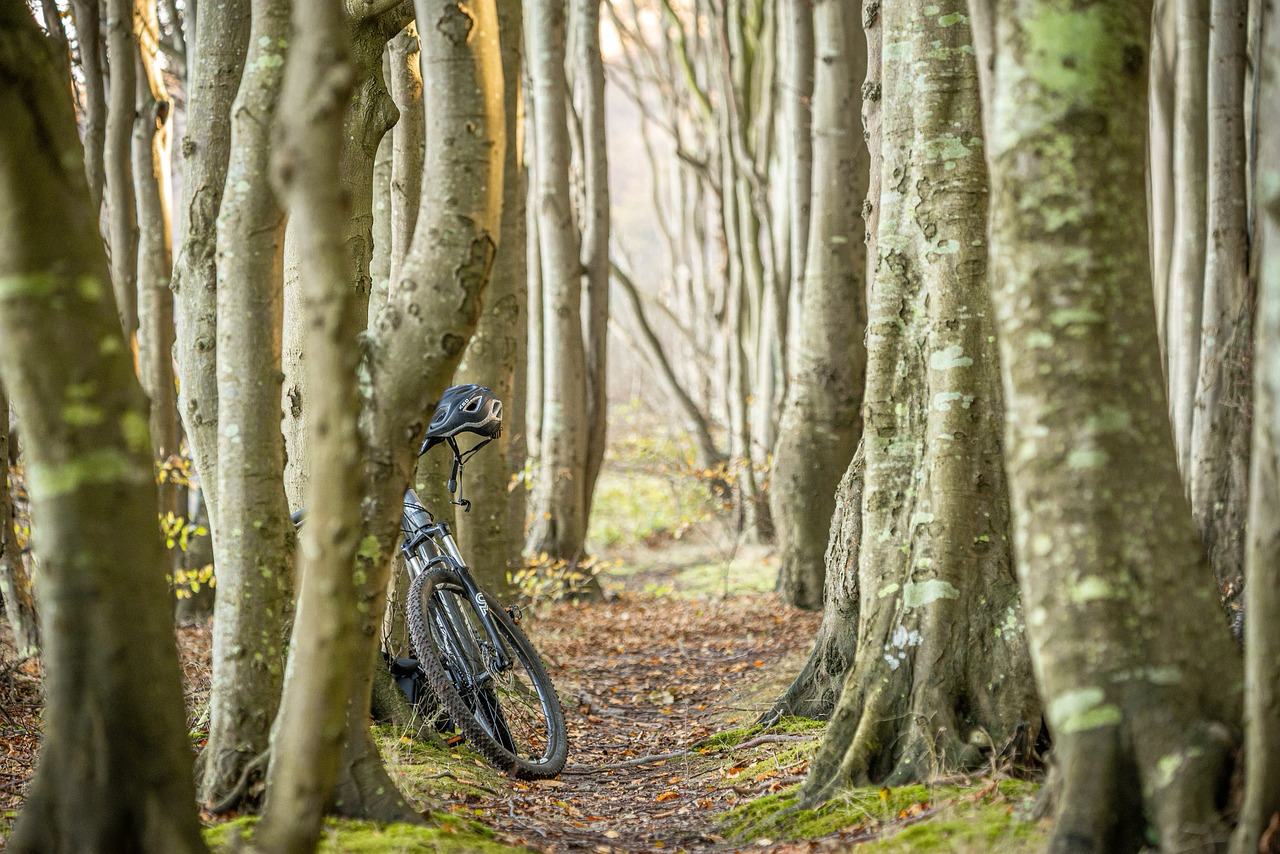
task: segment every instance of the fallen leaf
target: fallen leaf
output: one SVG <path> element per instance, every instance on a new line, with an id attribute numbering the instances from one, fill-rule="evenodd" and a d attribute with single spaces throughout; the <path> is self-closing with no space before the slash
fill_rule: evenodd
<path id="1" fill-rule="evenodd" d="M 668 790 L 658 795 L 655 800 L 659 802 L 663 802 L 675 799 L 680 796 L 678 792 Z"/>

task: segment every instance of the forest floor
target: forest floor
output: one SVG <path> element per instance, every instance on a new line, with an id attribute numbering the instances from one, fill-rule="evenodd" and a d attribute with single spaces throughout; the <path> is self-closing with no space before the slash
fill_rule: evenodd
<path id="1" fill-rule="evenodd" d="M 957 778 L 895 789 L 853 790 L 817 812 L 788 812 L 823 729 L 818 722 L 790 719 L 765 733 L 752 726 L 802 664 L 820 616 L 784 607 L 773 593 L 758 592 L 769 560 L 755 548 L 709 563 L 705 549 L 692 546 L 636 550 L 603 577 L 608 601 L 588 605 L 548 604 L 524 624 L 547 663 L 565 706 L 571 742 L 570 762 L 560 779 L 526 784 L 499 775 L 464 748 L 436 750 L 390 727 L 379 727 L 379 742 L 393 775 L 428 820 L 425 828 L 332 822 L 322 850 L 331 852 L 528 850 L 539 851 L 836 851 L 1034 851 L 1043 843 L 1045 827 L 1028 819 L 1033 785 L 999 777 Z M 39 733 L 39 671 L 35 661 L 16 665 L 0 652 L 0 844 L 34 765 Z M 206 624 L 178 629 L 194 739 L 206 728 L 210 633 Z M 235 838 L 254 820 L 210 821 L 209 841 L 216 851 L 235 851 Z"/>
<path id="2" fill-rule="evenodd" d="M 436 749 L 393 727 L 378 727 L 378 741 L 392 774 L 426 819 L 425 827 L 330 821 L 326 827 L 322 852 L 531 851 L 721 851 L 1028 852 L 1042 849 L 1047 827 L 1029 818 L 1036 786 L 998 774 L 935 780 L 926 785 L 851 790 L 815 812 L 791 808 L 823 730 L 820 722 L 788 718 L 766 733 L 753 726 L 803 664 L 820 616 L 785 607 L 771 590 L 776 570 L 768 550 L 740 544 L 701 484 L 662 441 L 623 439 L 601 478 L 591 537 L 597 552 L 609 558 L 599 564 L 604 601 L 591 604 L 545 603 L 529 609 L 523 626 L 546 661 L 565 708 L 570 734 L 570 763 L 559 779 L 529 784 L 504 778 L 464 747 Z M 40 671 L 37 661 L 14 662 L 6 626 L 0 629 L 0 849 L 32 773 L 39 741 Z M 178 628 L 193 749 L 207 727 L 211 634 L 207 624 Z M 256 819 L 208 816 L 207 838 L 215 852 L 232 852 Z"/>

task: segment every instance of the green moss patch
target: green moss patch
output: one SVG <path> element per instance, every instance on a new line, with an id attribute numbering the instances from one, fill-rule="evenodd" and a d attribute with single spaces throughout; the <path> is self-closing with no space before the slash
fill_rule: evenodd
<path id="1" fill-rule="evenodd" d="M 364 821 L 327 819 L 322 829 L 318 851 L 327 854 L 395 854 L 401 852 L 417 854 L 424 851 L 445 852 L 485 852 L 512 851 L 511 847 L 495 842 L 492 833 L 477 822 L 461 816 L 431 813 L 425 825 L 401 824 L 385 824 Z M 214 853 L 236 851 L 241 840 L 251 838 L 257 817 L 236 819 L 204 830 L 205 841 Z"/>
<path id="2" fill-rule="evenodd" d="M 740 803 L 719 817 L 719 832 L 738 843 L 814 839 L 833 836 L 869 852 L 948 852 L 961 851 L 1030 852 L 1042 850 L 1048 838 L 1047 824 L 1029 821 L 1030 804 L 1038 786 L 1021 781 L 1004 780 L 966 787 L 917 785 L 894 788 L 859 788 L 849 790 L 816 809 L 797 809 L 798 785 Z"/>

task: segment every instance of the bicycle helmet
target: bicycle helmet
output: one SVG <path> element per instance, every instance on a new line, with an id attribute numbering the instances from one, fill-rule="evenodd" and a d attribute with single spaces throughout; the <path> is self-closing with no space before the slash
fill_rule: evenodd
<path id="1" fill-rule="evenodd" d="M 461 384 L 446 389 L 437 405 L 427 430 L 422 452 L 435 445 L 463 433 L 474 433 L 488 439 L 496 438 L 501 433 L 502 419 L 502 404 L 490 389 L 473 384 Z"/>

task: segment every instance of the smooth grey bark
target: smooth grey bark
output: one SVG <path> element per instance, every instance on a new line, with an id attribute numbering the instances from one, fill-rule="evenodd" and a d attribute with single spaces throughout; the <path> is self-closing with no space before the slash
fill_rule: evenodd
<path id="1" fill-rule="evenodd" d="M 179 406 L 188 445 L 211 520 L 217 516 L 217 447 L 218 409 L 216 359 L 217 270 L 216 265 L 217 218 L 221 206 L 230 151 L 232 105 L 242 76 L 250 29 L 250 0 L 229 0 L 206 5 L 197 19 L 194 41 L 199 61 L 193 64 L 188 82 L 188 120 L 181 146 L 183 181 L 180 212 L 182 241 L 173 266 L 172 286 L 181 340 L 174 350 L 179 376 Z"/>
<path id="2" fill-rule="evenodd" d="M 363 368 L 361 429 L 366 440 L 364 524 L 356 563 L 361 639 L 355 658 L 357 674 L 349 706 L 346 749 L 332 808 L 340 814 L 391 820 L 411 819 L 415 815 L 399 794 L 381 762 L 369 732 L 367 714 L 392 556 L 399 534 L 404 490 L 411 482 L 416 452 L 436 401 L 450 380 L 478 319 L 495 252 L 501 212 L 504 130 L 501 60 L 494 0 L 418 0 L 416 8 L 422 41 L 423 78 L 427 86 L 426 145 L 422 194 L 413 243 L 400 275 L 367 338 Z"/>
<path id="3" fill-rule="evenodd" d="M 796 356 L 774 454 L 770 500 L 778 547 L 778 586 L 786 603 L 810 610 L 821 610 L 825 578 L 825 545 L 836 501 L 836 486 L 851 461 L 861 430 L 861 406 L 866 364 L 863 336 L 866 325 L 866 260 L 861 207 L 867 193 L 869 174 L 868 150 L 860 135 L 861 90 L 857 82 L 866 78 L 866 42 L 859 25 L 859 8 L 848 0 L 818 0 L 813 11 L 817 38 L 813 109 L 812 219 L 808 227 L 810 243 L 794 351 Z"/>
<path id="4" fill-rule="evenodd" d="M 105 181 L 104 149 L 106 132 L 107 111 L 105 81 L 103 74 L 101 27 L 101 0 L 70 0 L 76 30 L 80 61 L 84 79 L 85 107 L 84 141 L 85 155 L 85 168 L 93 209 L 101 211 Z"/>
<path id="5" fill-rule="evenodd" d="M 939 769 L 972 768 L 985 762 L 983 747 L 998 753 L 1024 729 L 1035 735 L 1041 715 L 1026 642 L 1009 534 L 1009 506 L 1001 450 L 1003 407 L 993 333 L 986 260 L 987 173 L 984 161 L 978 75 L 963 0 L 938 5 L 928 0 L 880 6 L 883 92 L 912 94 L 910 98 L 886 97 L 880 105 L 882 167 L 875 272 L 868 308 L 866 396 L 863 439 L 865 462 L 858 568 L 857 652 L 800 798 L 808 806 L 829 799 L 845 785 L 898 784 L 927 778 Z"/>
<path id="6" fill-rule="evenodd" d="M 1151 110 L 1148 150 L 1148 188 L 1153 284 L 1158 332 L 1163 354 L 1168 352 L 1166 346 L 1172 250 L 1175 237 L 1175 190 L 1177 183 L 1174 167 L 1175 116 L 1177 48 L 1177 20 L 1175 12 L 1175 0 L 1158 0 L 1153 4 L 1152 43 L 1149 79 L 1149 95 Z"/>
<path id="7" fill-rule="evenodd" d="M 392 131 L 393 151 L 391 186 L 391 208 L 390 281 L 396 282 L 413 237 L 422 188 L 424 114 L 422 101 L 423 83 L 421 74 L 420 43 L 415 24 L 411 24 L 388 43 L 391 71 L 388 83 L 391 96 L 399 112 L 399 118 Z M 371 309 L 370 317 L 377 316 Z"/>
<path id="8" fill-rule="evenodd" d="M 1007 408 L 1006 456 L 1014 502 L 1015 538 L 1030 641 L 1062 779 L 1049 852 L 1146 850 L 1153 830 L 1163 851 L 1214 851 L 1227 837 L 1218 809 L 1238 735 L 1240 673 L 1186 499 L 1168 424 L 1153 304 L 1143 181 L 1148 121 L 1146 75 L 1151 3 L 1103 0 L 1067 9 L 1053 0 L 1019 0 L 999 5 L 992 147 L 992 264 Z"/>
<path id="9" fill-rule="evenodd" d="M 397 111 L 384 83 L 382 58 L 387 42 L 412 20 L 412 4 L 407 0 L 395 3 L 371 5 L 351 20 L 350 40 L 353 66 L 357 79 L 345 116 L 341 170 L 343 186 L 349 200 L 347 232 L 343 241 L 348 255 L 352 290 L 359 297 L 361 310 L 367 318 L 372 289 L 374 166 L 383 135 L 397 122 Z M 286 490 L 292 506 L 299 507 L 310 475 L 310 457 L 305 446 L 308 390 L 304 383 L 306 355 L 302 345 L 303 330 L 300 325 L 301 295 L 297 274 L 301 262 L 297 255 L 297 239 L 286 236 L 285 261 L 285 307 L 283 421 L 287 452 Z"/>
<path id="10" fill-rule="evenodd" d="M 137 231 L 131 161 L 131 141 L 136 111 L 135 94 L 137 72 L 135 58 L 138 52 L 135 0 L 108 0 L 106 7 L 107 52 L 111 83 L 104 145 L 108 238 L 115 303 L 126 340 L 132 346 L 137 324 L 136 285 Z"/>
<path id="11" fill-rule="evenodd" d="M 784 347 L 788 348 L 785 364 L 789 376 L 794 370 L 798 316 L 805 280 L 811 210 L 811 198 L 813 183 L 813 100 L 815 85 L 815 27 L 814 4 L 811 0 L 788 0 L 784 5 L 781 31 L 783 60 L 781 64 L 780 94 L 785 120 L 791 203 L 789 212 L 790 278 L 788 298 L 785 304 L 788 313 L 779 319 L 779 330 L 785 334 Z"/>
<path id="12" fill-rule="evenodd" d="M 565 75 L 566 14 L 564 4 L 547 0 L 525 0 L 525 16 L 533 102 L 537 105 L 534 115 L 535 154 L 533 204 L 537 213 L 542 285 L 542 420 L 539 442 L 539 466 L 529 508 L 531 517 L 524 551 L 576 562 L 581 556 L 586 533 L 587 411 L 586 354 L 583 341 L 581 243 L 572 215 L 570 192 L 570 150 L 566 109 L 567 89 Z"/>
<path id="13" fill-rule="evenodd" d="M 24 448 L 41 575 L 37 593 L 46 624 L 43 659 L 47 672 L 39 763 L 6 850 L 20 854 L 55 852 L 205 852 L 194 808 L 178 658 L 174 644 L 163 549 L 156 523 L 156 497 L 145 401 L 113 303 L 110 273 L 84 171 L 82 151 L 69 98 L 65 57 L 43 36 L 24 3 L 0 4 L 0 99 L 0 309 L 0 374 L 24 429 Z"/>
<path id="14" fill-rule="evenodd" d="M 172 268 L 172 235 L 169 204 L 171 163 L 169 137 L 172 109 L 159 64 L 159 36 L 155 2 L 139 2 L 136 13 L 138 45 L 136 85 L 136 117 L 133 129 L 131 152 L 138 234 L 137 257 L 137 359 L 141 381 L 150 401 L 150 432 L 156 461 L 164 464 L 180 453 L 181 433 L 173 366 L 175 336 L 173 295 L 169 285 Z M 185 517 L 185 492 L 173 478 L 165 478 L 159 485 L 160 513 Z"/>
<path id="15" fill-rule="evenodd" d="M 308 451 L 321 462 L 309 484 L 299 558 L 299 596 L 280 711 L 273 728 L 264 818 L 253 844 L 262 851 L 303 854 L 315 850 L 325 813 L 339 772 L 355 665 L 354 651 L 359 642 L 356 582 L 352 570 L 360 539 L 363 445 L 358 428 L 357 368 L 359 360 L 358 333 L 366 321 L 349 286 L 347 261 L 342 250 L 347 215 L 339 162 L 343 141 L 344 112 L 355 81 L 347 43 L 348 27 L 340 0 L 295 6 L 291 52 L 281 93 L 273 159 L 273 183 L 288 209 L 291 225 L 300 244 L 306 317 L 307 385 L 311 390 Z"/>
<path id="16" fill-rule="evenodd" d="M 1183 478 L 1189 485 L 1195 396 L 1199 371 L 1207 231 L 1207 169 L 1208 123 L 1207 100 L 1210 0 L 1177 0 L 1177 23 L 1178 43 L 1175 81 L 1176 93 L 1174 124 L 1174 237 L 1168 292 L 1166 334 L 1168 393 L 1175 445 Z"/>
<path id="17" fill-rule="evenodd" d="M 462 552 L 482 586 L 505 602 L 515 590 L 509 579 L 521 566 L 523 524 L 514 525 L 510 505 L 512 439 L 523 432 L 514 408 L 516 363 L 521 354 L 527 300 L 525 227 L 526 211 L 526 177 L 520 150 L 521 135 L 519 106 L 523 96 L 520 77 L 523 36 L 522 8 L 518 2 L 500 3 L 498 14 L 504 81 L 505 138 L 503 203 L 500 241 L 480 320 L 457 372 L 458 380 L 489 387 L 504 404 L 504 430 L 496 442 L 472 460 L 465 471 L 465 492 L 472 503 L 471 512 L 456 514 L 456 527 Z"/>
<path id="18" fill-rule="evenodd" d="M 371 292 L 367 312 L 368 317 L 375 317 L 385 303 L 390 286 L 391 242 L 393 143 L 393 134 L 385 134 L 380 142 L 374 164 L 372 203 L 373 224 L 372 228 L 373 250 L 370 265 Z M 390 78 L 390 43 L 384 57 L 384 77 Z M 401 122 L 405 113 L 401 111 Z"/>
<path id="19" fill-rule="evenodd" d="M 1246 0 L 1216 0 L 1211 11 L 1208 118 L 1208 181 L 1207 250 L 1204 275 L 1202 332 L 1197 390 L 1191 437 L 1191 464 L 1188 475 L 1193 517 L 1205 543 L 1219 589 L 1238 589 L 1242 575 L 1248 502 L 1249 456 L 1252 402 L 1251 359 L 1255 291 L 1248 277 L 1249 245 L 1246 218 L 1245 72 L 1246 58 Z"/>
<path id="20" fill-rule="evenodd" d="M 1280 522 L 1274 509 L 1280 505 L 1280 106 L 1276 99 L 1280 70 L 1280 31 L 1273 10 L 1264 18 L 1259 70 L 1261 93 L 1258 106 L 1257 213 L 1256 238 L 1260 256 L 1254 366 L 1253 446 L 1245 555 L 1245 585 L 1248 610 L 1244 630 L 1244 798 L 1231 848 L 1233 854 L 1253 854 L 1261 849 L 1260 842 L 1280 810 L 1280 622 L 1274 618 L 1280 610 Z"/>
<path id="21" fill-rule="evenodd" d="M 271 723 L 275 717 L 283 678 L 287 632 L 293 604 L 293 528 L 283 486 L 284 448 L 280 431 L 283 214 L 268 182 L 270 130 L 277 108 L 289 36 L 290 0 L 252 0 L 250 40 L 241 85 L 232 109 L 230 161 L 217 226 L 217 309 L 218 459 L 227 462 L 217 467 L 216 565 L 219 576 L 215 611 L 209 736 L 202 755 L 201 801 L 225 811 L 236 806 L 241 774 L 267 750 Z"/>
<path id="22" fill-rule="evenodd" d="M 609 252 L 610 212 L 605 105 L 605 77 L 600 37 L 600 0 L 570 0 L 569 19 L 574 30 L 572 66 L 575 70 L 571 95 L 580 127 L 582 202 L 577 218 L 581 234 L 580 252 L 582 276 L 584 354 L 586 375 L 585 467 L 582 484 L 584 513 L 589 515 L 597 479 L 604 459 L 607 436 L 607 366 L 610 276 Z"/>

